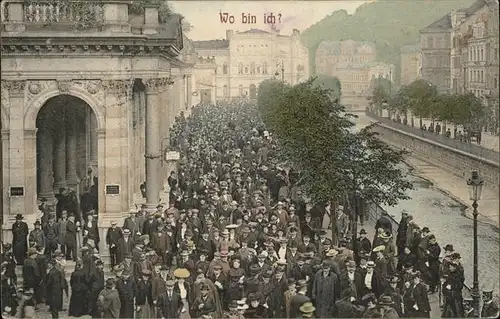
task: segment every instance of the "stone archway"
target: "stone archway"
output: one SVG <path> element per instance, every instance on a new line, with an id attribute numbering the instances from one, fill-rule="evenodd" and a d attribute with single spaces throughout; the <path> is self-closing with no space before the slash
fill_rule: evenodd
<path id="1" fill-rule="evenodd" d="M 98 209 L 97 200 L 97 172 L 87 169 L 94 164 L 97 168 L 98 156 L 98 148 L 97 135 L 98 129 L 97 118 L 92 109 L 85 101 L 72 95 L 62 94 L 50 98 L 39 108 L 35 122 L 36 128 L 36 181 L 37 197 L 46 199 L 51 204 L 55 202 L 56 194 L 75 192 L 74 197 L 73 210 L 80 217 L 77 197 L 81 194 L 91 194 L 87 198 L 91 209 Z M 64 188 L 64 192 L 59 191 Z"/>

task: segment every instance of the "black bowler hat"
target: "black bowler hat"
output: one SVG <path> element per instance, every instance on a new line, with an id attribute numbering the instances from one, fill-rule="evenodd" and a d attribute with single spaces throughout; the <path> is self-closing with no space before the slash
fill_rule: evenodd
<path id="1" fill-rule="evenodd" d="M 454 248 L 453 245 L 449 244 L 447 244 L 444 249 L 445 251 L 454 252 Z"/>
<path id="2" fill-rule="evenodd" d="M 367 233 L 365 229 L 361 229 L 359 233 L 361 235 L 365 234 L 366 236 Z"/>
<path id="3" fill-rule="evenodd" d="M 18 220 L 23 220 L 24 218 L 22 214 L 18 213 L 17 215 L 16 213 L 15 219 Z"/>

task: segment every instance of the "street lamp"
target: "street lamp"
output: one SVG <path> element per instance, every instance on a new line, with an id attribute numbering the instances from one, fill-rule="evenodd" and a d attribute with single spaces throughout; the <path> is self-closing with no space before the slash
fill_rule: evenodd
<path id="1" fill-rule="evenodd" d="M 477 317 L 479 317 L 480 293 L 479 295 L 478 269 L 478 235 L 477 231 L 478 225 L 477 221 L 478 213 L 478 203 L 477 203 L 480 199 L 483 185 L 484 181 L 479 175 L 477 171 L 473 171 L 471 178 L 467 182 L 469 190 L 469 198 L 473 201 L 472 205 L 473 209 L 473 287 L 471 295 L 472 295 L 474 312 L 476 313 Z"/>

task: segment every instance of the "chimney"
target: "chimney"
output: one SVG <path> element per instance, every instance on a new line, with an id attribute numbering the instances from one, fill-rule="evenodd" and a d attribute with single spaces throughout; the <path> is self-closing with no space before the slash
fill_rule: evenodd
<path id="1" fill-rule="evenodd" d="M 226 40 L 230 40 L 232 35 L 233 35 L 233 30 L 226 30 Z"/>

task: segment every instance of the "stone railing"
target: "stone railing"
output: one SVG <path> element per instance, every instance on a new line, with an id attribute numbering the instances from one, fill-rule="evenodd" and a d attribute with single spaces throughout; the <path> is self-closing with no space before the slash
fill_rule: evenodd
<path id="1" fill-rule="evenodd" d="M 475 156 L 497 163 L 499 163 L 500 153 L 474 144 L 466 143 L 444 136 L 444 135 L 426 131 L 419 128 L 396 122 L 388 118 L 381 117 L 367 110 L 366 115 L 386 125 L 405 132 L 428 139 L 432 141 Z"/>
<path id="2" fill-rule="evenodd" d="M 142 11 L 131 10 L 131 0 L 1 0 L 1 15 L 2 31 L 11 32 L 27 32 L 31 31 L 34 33 L 55 31 L 56 32 L 62 31 L 83 30 L 94 32 L 99 31 L 110 31 L 114 33 L 129 33 L 150 35 L 159 33 L 164 30 L 166 26 L 159 26 L 159 4 L 145 4 Z M 169 37 L 176 41 L 175 45 L 182 49 L 182 40 L 175 37 Z"/>
<path id="3" fill-rule="evenodd" d="M 66 22 L 67 23 L 78 23 L 93 22 L 96 24 L 102 24 L 104 21 L 104 1 L 88 1 L 84 2 L 80 1 L 29 1 L 24 4 L 24 18 L 25 23 L 41 23 L 45 24 Z"/>

